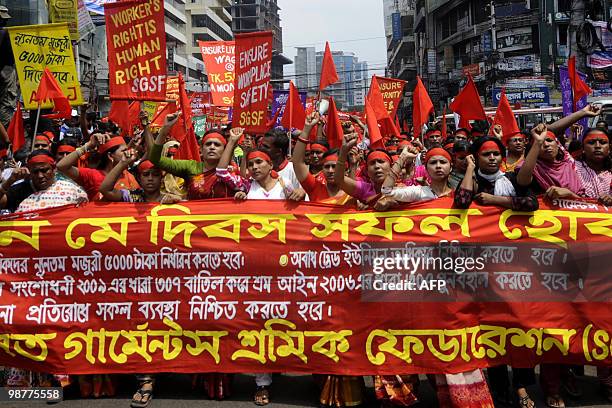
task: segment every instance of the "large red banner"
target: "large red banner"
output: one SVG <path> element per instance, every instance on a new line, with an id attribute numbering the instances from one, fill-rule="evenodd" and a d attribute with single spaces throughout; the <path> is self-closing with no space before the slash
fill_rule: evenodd
<path id="1" fill-rule="evenodd" d="M 235 77 L 234 73 L 235 67 L 235 48 L 234 41 L 210 41 L 208 42 L 198 41 L 199 46 L 201 51 L 210 87 L 214 105 L 229 107 L 233 106 L 234 96 L 234 83 Z"/>
<path id="2" fill-rule="evenodd" d="M 128 0 L 104 4 L 107 39 L 109 70 L 110 94 L 111 99 L 119 99 L 160 101 L 165 99 L 167 70 L 166 59 L 166 46 L 164 24 L 164 0 Z"/>
<path id="3" fill-rule="evenodd" d="M 235 92 L 232 121 L 233 126 L 245 128 L 247 132 L 262 133 L 267 131 L 268 105 L 272 97 L 270 82 L 271 76 L 272 44 L 272 31 L 235 34 L 236 71 Z"/>
<path id="4" fill-rule="evenodd" d="M 406 81 L 398 79 L 382 77 L 376 76 L 383 99 L 386 108 L 391 118 L 394 118 L 401 98 L 403 97 L 403 91 Z"/>
<path id="5" fill-rule="evenodd" d="M 519 368 L 543 362 L 612 365 L 609 267 L 603 266 L 602 280 L 595 275 L 602 247 L 607 254 L 612 240 L 612 216 L 604 207 L 560 200 L 533 213 L 518 213 L 493 207 L 472 206 L 469 210 L 451 209 L 451 201 L 444 199 L 387 212 L 359 212 L 328 205 L 269 201 L 236 202 L 232 200 L 193 201 L 173 205 L 92 203 L 83 208 L 61 208 L 0 218 L 0 325 L 0 364 L 56 373 L 215 372 L 309 372 L 347 375 L 452 372 L 507 363 Z M 377 273 L 381 261 L 409 255 L 414 259 L 442 256 L 455 264 L 444 272 L 414 273 L 419 290 L 397 287 L 404 281 Z M 379 291 L 375 286 L 396 284 L 395 290 Z"/>

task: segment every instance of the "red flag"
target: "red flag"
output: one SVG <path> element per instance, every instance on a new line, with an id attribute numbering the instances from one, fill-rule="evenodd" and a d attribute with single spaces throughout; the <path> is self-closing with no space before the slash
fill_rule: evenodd
<path id="1" fill-rule="evenodd" d="M 12 148 L 13 153 L 20 149 L 21 147 L 25 145 L 25 137 L 23 119 L 20 101 L 17 101 L 17 108 L 10 122 L 7 132 Z"/>
<path id="2" fill-rule="evenodd" d="M 185 88 L 185 82 L 181 73 L 179 73 L 179 96 L 177 108 L 182 114 L 177 124 L 172 129 L 171 134 L 175 139 L 181 143 L 178 151 L 176 155 L 176 159 L 191 160 L 200 161 L 200 154 L 199 147 L 195 133 L 192 118 L 190 101 Z"/>
<path id="3" fill-rule="evenodd" d="M 111 109 L 108 116 L 110 120 L 119 126 L 124 134 L 132 136 L 133 134 L 134 126 L 139 125 L 139 115 L 141 109 L 140 102 L 136 101 L 130 103 L 126 100 L 115 100 L 111 102 Z"/>
<path id="4" fill-rule="evenodd" d="M 72 109 L 68 99 L 64 94 L 56 80 L 51 72 L 48 68 L 45 68 L 44 72 L 35 95 L 36 95 L 35 100 L 40 104 L 51 99 L 54 104 L 54 113 L 52 114 L 43 115 L 42 117 L 52 119 L 58 119 L 62 118 L 67 119 L 71 118 L 71 113 Z"/>
<path id="5" fill-rule="evenodd" d="M 441 127 L 441 131 L 443 140 L 446 140 L 447 136 L 448 138 L 447 130 L 446 110 L 447 111 L 446 105 L 443 110 L 442 120 Z"/>
<path id="6" fill-rule="evenodd" d="M 370 103 L 369 99 L 366 99 L 365 106 L 366 120 L 366 124 L 368 129 L 368 133 L 370 141 L 370 146 L 373 148 L 384 148 L 383 139 L 376 118 L 376 114 L 373 108 Z"/>
<path id="7" fill-rule="evenodd" d="M 327 117 L 326 134 L 328 142 L 330 148 L 340 148 L 342 144 L 342 141 L 344 134 L 341 122 L 338 113 L 334 99 L 331 96 L 329 100 L 329 105 Z"/>
<path id="8" fill-rule="evenodd" d="M 403 89 L 406 83 L 406 81 L 394 78 L 389 78 L 385 77 L 375 76 L 379 85 L 382 96 L 386 107 L 391 117 L 395 117 L 399 103 L 399 102 L 403 95 Z M 398 124 L 397 129 L 401 128 Z"/>
<path id="9" fill-rule="evenodd" d="M 500 97 L 500 99 L 491 128 L 491 132 L 495 125 L 502 125 L 503 141 L 505 146 L 507 143 L 507 139 L 520 132 L 517 122 L 510 105 L 505 92 L 505 88 L 504 88 Z"/>
<path id="10" fill-rule="evenodd" d="M 388 111 L 385 105 L 383 96 L 381 92 L 377 77 L 373 75 L 370 88 L 367 97 L 374 112 L 378 123 L 379 122 L 381 134 L 386 137 L 392 134 L 399 138 L 399 132 L 390 116 Z"/>
<path id="11" fill-rule="evenodd" d="M 417 76 L 417 83 L 413 95 L 413 137 L 418 138 L 421 134 L 423 126 L 427 121 L 429 116 L 434 110 L 433 104 L 419 76 Z"/>
<path id="12" fill-rule="evenodd" d="M 568 61 L 568 73 L 572 90 L 573 96 L 573 110 L 576 111 L 576 103 L 581 99 L 586 96 L 591 94 L 592 90 L 582 79 L 578 73 L 576 69 L 576 56 L 571 56 Z"/>
<path id="13" fill-rule="evenodd" d="M 320 80 L 319 91 L 321 91 L 326 88 L 326 87 L 339 81 L 339 78 L 337 74 L 335 65 L 330 48 L 329 44 L 330 43 L 326 42 L 326 47 L 323 58 L 321 70 L 321 75 Z"/>
<path id="14" fill-rule="evenodd" d="M 294 85 L 292 81 L 290 81 L 289 93 L 288 98 L 281 121 L 281 125 L 286 129 L 291 130 L 292 128 L 301 129 L 305 126 L 306 114 L 300 98 L 298 90 Z"/>
<path id="15" fill-rule="evenodd" d="M 459 127 L 469 127 L 469 120 L 487 120 L 486 115 L 479 96 L 478 91 L 471 75 L 468 75 L 468 81 L 466 85 L 456 97 L 450 105 L 451 110 L 460 116 L 460 122 Z"/>

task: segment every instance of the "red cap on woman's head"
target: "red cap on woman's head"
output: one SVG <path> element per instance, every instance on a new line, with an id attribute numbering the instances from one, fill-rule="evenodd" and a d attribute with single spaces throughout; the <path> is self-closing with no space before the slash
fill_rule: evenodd
<path id="1" fill-rule="evenodd" d="M 57 153 L 70 153 L 75 151 L 77 149 L 73 146 L 69 145 L 65 144 L 67 145 L 62 145 L 57 148 Z"/>
<path id="2" fill-rule="evenodd" d="M 114 147 L 119 146 L 126 143 L 123 137 L 117 136 L 112 138 L 98 148 L 98 152 L 101 154 L 105 154 L 106 152 Z"/>
<path id="3" fill-rule="evenodd" d="M 269 155 L 266 153 L 260 150 L 254 150 L 256 151 L 251 151 L 247 156 L 247 162 L 256 158 L 260 158 L 265 161 L 267 161 L 271 163 L 272 161 Z"/>
<path id="4" fill-rule="evenodd" d="M 366 159 L 366 162 L 369 163 L 372 161 L 377 160 L 383 160 L 389 162 L 387 163 L 392 163 L 392 160 L 390 156 L 385 152 L 378 150 L 376 150 L 369 153 Z"/>
<path id="5" fill-rule="evenodd" d="M 445 149 L 438 147 L 432 149 L 428 151 L 427 152 L 424 159 L 424 163 L 427 164 L 427 163 L 432 157 L 436 156 L 440 156 L 445 157 L 450 163 L 451 159 L 451 155 Z"/>

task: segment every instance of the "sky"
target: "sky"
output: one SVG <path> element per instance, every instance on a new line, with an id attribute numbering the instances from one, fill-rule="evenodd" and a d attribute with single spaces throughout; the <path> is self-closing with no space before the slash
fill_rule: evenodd
<path id="1" fill-rule="evenodd" d="M 369 67 L 381 69 L 377 71 L 371 70 L 369 74 L 384 74 L 384 67 L 386 63 L 386 44 L 384 28 L 383 0 L 278 0 L 283 34 L 283 54 L 294 61 L 296 53 L 295 46 L 315 46 L 317 51 L 322 51 L 325 47 L 325 41 L 329 41 L 332 51 L 353 51 L 360 61 L 368 61 Z M 286 65 L 284 70 L 286 76 L 294 73 L 294 65 Z"/>

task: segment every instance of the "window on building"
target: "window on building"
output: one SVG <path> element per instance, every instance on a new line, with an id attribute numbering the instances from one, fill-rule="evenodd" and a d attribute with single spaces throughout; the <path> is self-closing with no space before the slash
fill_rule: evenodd
<path id="1" fill-rule="evenodd" d="M 569 34 L 568 33 L 569 25 L 567 24 L 559 24 L 557 27 L 557 36 L 558 44 L 567 46 L 568 44 L 568 38 Z"/>
<path id="2" fill-rule="evenodd" d="M 557 11 L 560 12 L 567 12 L 571 11 L 572 5 L 573 0 L 557 0 Z"/>
<path id="3" fill-rule="evenodd" d="M 192 15 L 192 27 L 207 28 L 214 33 L 224 40 L 228 41 L 232 39 L 231 35 L 211 18 L 207 15 Z"/>

